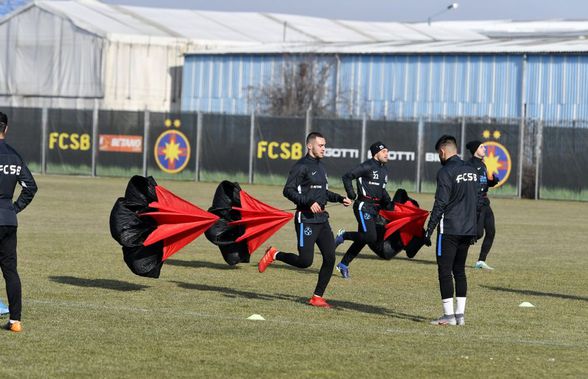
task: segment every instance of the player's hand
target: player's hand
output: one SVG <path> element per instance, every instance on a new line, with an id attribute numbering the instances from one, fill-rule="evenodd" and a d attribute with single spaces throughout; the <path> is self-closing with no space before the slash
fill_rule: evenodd
<path id="1" fill-rule="evenodd" d="M 313 213 L 319 213 L 323 212 L 323 211 L 320 205 L 316 202 L 315 202 L 311 205 L 310 209 L 312 212 Z"/>
<path id="2" fill-rule="evenodd" d="M 345 197 L 342 202 L 345 207 L 347 207 L 352 204 L 352 200 L 347 197 Z"/>
<path id="3" fill-rule="evenodd" d="M 426 231 L 424 237 L 423 236 L 424 244 L 429 247 L 432 245 L 430 232 L 428 231 Z"/>

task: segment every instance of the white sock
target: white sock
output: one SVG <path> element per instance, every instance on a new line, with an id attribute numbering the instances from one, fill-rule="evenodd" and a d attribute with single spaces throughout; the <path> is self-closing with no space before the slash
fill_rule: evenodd
<path id="1" fill-rule="evenodd" d="M 454 307 L 453 298 L 448 298 L 446 299 L 442 299 L 442 302 L 444 315 L 454 315 Z"/>
<path id="2" fill-rule="evenodd" d="M 457 297 L 456 300 L 456 314 L 464 314 L 465 312 L 466 301 L 466 297 Z"/>
<path id="3" fill-rule="evenodd" d="M 20 321 L 18 320 L 14 320 L 10 319 L 9 322 L 12 324 Z"/>

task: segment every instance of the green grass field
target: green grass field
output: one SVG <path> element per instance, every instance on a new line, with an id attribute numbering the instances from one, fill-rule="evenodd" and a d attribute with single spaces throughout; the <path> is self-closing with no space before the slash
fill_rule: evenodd
<path id="1" fill-rule="evenodd" d="M 352 280 L 342 280 L 335 273 L 325 295 L 335 308 L 331 310 L 316 309 L 304 304 L 314 288 L 321 259 L 317 253 L 313 266 L 305 271 L 291 268 L 278 261 L 263 274 L 256 272 L 261 251 L 254 252 L 251 263 L 232 268 L 224 263 L 217 248 L 202 236 L 167 261 L 158 280 L 134 276 L 124 264 L 120 247 L 110 236 L 108 223 L 110 210 L 116 198 L 123 195 L 127 179 L 50 176 L 38 176 L 39 192 L 32 204 L 19 217 L 19 267 L 23 288 L 23 333 L 1 333 L 4 352 L 0 358 L 0 377 L 116 378 L 155 377 L 239 377 L 272 378 L 326 377 L 588 377 L 588 276 L 586 203 L 500 199 L 492 200 L 497 222 L 497 236 L 488 263 L 497 268 L 492 273 L 468 269 L 469 293 L 465 327 L 434 327 L 427 322 L 441 314 L 441 310 L 433 248 L 424 248 L 412 261 L 403 257 L 382 261 L 366 249 L 351 266 Z M 160 184 L 203 208 L 209 208 L 216 184 L 160 180 Z M 245 191 L 281 209 L 292 206 L 281 194 L 281 187 L 244 185 Z M 329 209 L 333 228 L 356 228 L 351 210 L 336 205 Z M 284 250 L 295 250 L 293 225 L 287 225 L 269 241 Z M 415 196 L 427 210 L 432 206 L 432 195 Z M 469 267 L 477 259 L 478 244 L 470 250 Z M 261 314 L 267 321 L 246 320 L 252 314 Z M 522 301 L 532 302 L 536 308 L 519 308 Z M 348 246 L 349 242 L 338 249 L 338 261 Z"/>

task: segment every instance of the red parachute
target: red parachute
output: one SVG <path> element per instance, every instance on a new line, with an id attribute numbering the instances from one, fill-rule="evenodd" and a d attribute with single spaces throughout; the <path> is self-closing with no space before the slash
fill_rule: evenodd
<path id="1" fill-rule="evenodd" d="M 204 233 L 210 241 L 218 245 L 225 260 L 231 265 L 249 261 L 249 255 L 293 217 L 291 213 L 279 210 L 254 198 L 240 189 L 238 183 L 222 182 L 217 189 L 212 207 L 207 211 L 179 197 L 163 187 L 159 186 L 152 177 L 135 176 L 130 180 L 124 197 L 117 200 L 111 212 L 110 227 L 113 238 L 122 245 L 124 258 L 131 271 L 139 276 L 159 277 L 162 264 L 167 258 Z"/>

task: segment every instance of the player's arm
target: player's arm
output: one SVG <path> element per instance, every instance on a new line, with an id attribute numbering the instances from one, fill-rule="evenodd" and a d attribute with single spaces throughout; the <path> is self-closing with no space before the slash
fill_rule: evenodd
<path id="1" fill-rule="evenodd" d="M 283 190 L 283 195 L 288 199 L 298 206 L 303 207 L 310 207 L 311 203 L 307 196 L 299 192 L 299 188 L 306 174 L 305 166 L 297 164 L 292 168 L 290 172 Z"/>
<path id="2" fill-rule="evenodd" d="M 428 235 L 430 236 L 435 228 L 438 224 L 445 211 L 450 198 L 452 183 L 451 177 L 447 171 L 442 170 L 438 173 L 437 182 L 437 187 L 435 195 L 435 200 L 433 208 L 431 212 L 427 228 Z"/>
<path id="3" fill-rule="evenodd" d="M 358 197 L 354 190 L 353 185 L 353 180 L 366 175 L 366 169 L 362 163 L 353 169 L 342 176 L 342 181 L 348 198 L 354 200 Z"/>
<path id="4" fill-rule="evenodd" d="M 13 205 L 16 213 L 18 213 L 28 206 L 28 205 L 33 199 L 36 193 L 38 188 L 34 179 L 31 173 L 25 163 L 21 163 L 21 170 L 17 177 L 18 182 L 22 188 L 19 196 Z"/>

